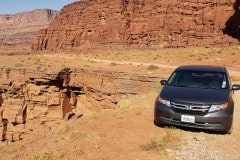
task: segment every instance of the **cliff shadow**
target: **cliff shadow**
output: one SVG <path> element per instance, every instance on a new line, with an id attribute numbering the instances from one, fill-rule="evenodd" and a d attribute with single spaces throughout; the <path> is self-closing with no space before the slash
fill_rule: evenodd
<path id="1" fill-rule="evenodd" d="M 240 42 L 240 0 L 236 0 L 233 6 L 234 12 L 234 13 L 228 20 L 225 25 L 226 25 L 225 29 L 223 31 L 224 34 L 227 34 L 232 37 L 239 40 Z"/>

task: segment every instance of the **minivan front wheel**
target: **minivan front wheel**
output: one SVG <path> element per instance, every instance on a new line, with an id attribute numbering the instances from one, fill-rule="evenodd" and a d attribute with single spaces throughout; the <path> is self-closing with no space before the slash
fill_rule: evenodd
<path id="1" fill-rule="evenodd" d="M 233 122 L 229 130 L 225 132 L 227 134 L 231 134 L 233 130 Z"/>
<path id="2" fill-rule="evenodd" d="M 154 124 L 159 127 L 162 127 L 162 129 L 165 125 L 162 123 L 156 122 L 154 119 Z"/>
<path id="3" fill-rule="evenodd" d="M 230 129 L 226 131 L 225 134 L 232 134 L 233 128 L 233 121 L 232 124 L 230 128 L 228 128 Z"/>

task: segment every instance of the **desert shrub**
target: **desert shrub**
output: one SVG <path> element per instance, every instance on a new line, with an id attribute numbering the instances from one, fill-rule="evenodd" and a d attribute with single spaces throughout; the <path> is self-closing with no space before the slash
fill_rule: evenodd
<path id="1" fill-rule="evenodd" d="M 149 70 L 155 70 L 159 69 L 159 67 L 155 65 L 151 65 L 146 69 Z"/>
<path id="2" fill-rule="evenodd" d="M 115 63 L 111 63 L 110 66 L 117 66 L 119 64 Z"/>
<path id="3" fill-rule="evenodd" d="M 13 67 L 18 68 L 23 67 L 23 64 L 21 63 L 17 63 L 13 65 L 15 66 Z"/>
<path id="4" fill-rule="evenodd" d="M 160 142 L 162 141 L 156 138 L 151 138 L 150 141 L 145 144 L 140 146 L 142 149 L 142 150 L 149 151 L 161 151 L 163 148 L 164 147 L 162 142 Z"/>

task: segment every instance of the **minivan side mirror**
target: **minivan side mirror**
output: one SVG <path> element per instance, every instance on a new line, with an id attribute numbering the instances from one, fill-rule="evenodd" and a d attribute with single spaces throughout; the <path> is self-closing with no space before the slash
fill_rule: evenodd
<path id="1" fill-rule="evenodd" d="M 232 90 L 240 90 L 240 85 L 238 84 L 233 84 L 232 86 Z"/>
<path id="2" fill-rule="evenodd" d="M 161 79 L 160 84 L 163 85 L 167 84 L 167 81 L 166 80 L 162 80 Z"/>

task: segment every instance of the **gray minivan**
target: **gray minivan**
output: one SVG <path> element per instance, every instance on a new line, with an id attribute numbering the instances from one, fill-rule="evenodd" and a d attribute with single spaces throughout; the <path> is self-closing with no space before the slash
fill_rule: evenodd
<path id="1" fill-rule="evenodd" d="M 234 108 L 234 104 L 232 96 L 233 90 L 240 90 L 240 85 L 231 85 L 228 72 L 226 68 L 222 66 L 191 65 L 187 65 L 185 66 L 181 66 L 176 69 L 169 78 L 168 80 L 160 80 L 163 87 L 155 102 L 154 115 L 154 123 L 157 125 L 174 125 L 188 127 L 211 130 L 218 131 L 223 131 L 227 133 L 231 133 L 232 129 L 233 116 Z"/>

